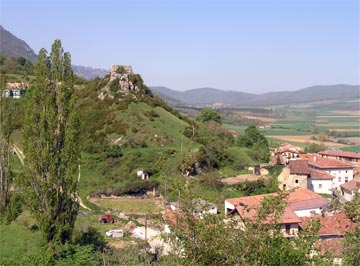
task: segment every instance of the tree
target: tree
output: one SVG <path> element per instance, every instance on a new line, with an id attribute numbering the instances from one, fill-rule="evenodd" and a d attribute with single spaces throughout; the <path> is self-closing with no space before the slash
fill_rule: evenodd
<path id="1" fill-rule="evenodd" d="M 246 147 L 252 149 L 253 154 L 255 159 L 261 161 L 266 162 L 269 160 L 270 154 L 268 142 L 264 135 L 262 135 L 260 131 L 253 124 L 246 129 L 244 134 L 239 136 L 238 141 L 238 145 L 242 147 Z"/>
<path id="2" fill-rule="evenodd" d="M 34 213 L 40 228 L 49 243 L 63 243 L 70 239 L 73 229 L 78 209 L 77 194 L 77 182 L 75 172 L 80 158 L 79 137 L 79 121 L 75 109 L 75 100 L 73 86 L 73 73 L 71 67 L 70 53 L 64 53 L 60 40 L 54 40 L 50 56 L 44 48 L 40 50 L 35 69 L 36 78 L 35 84 L 31 86 L 27 93 L 26 100 L 26 112 L 24 125 L 23 142 L 25 158 L 26 174 L 24 178 L 27 200 L 30 209 Z"/>
<path id="3" fill-rule="evenodd" d="M 348 218 L 354 222 L 354 228 L 345 233 L 345 237 L 343 243 L 343 253 L 344 265 L 358 265 L 360 258 L 360 193 L 356 190 L 353 200 L 345 204 L 345 212 Z M 358 185 L 358 189 L 360 189 L 360 185 Z"/>
<path id="4" fill-rule="evenodd" d="M 197 118 L 198 121 L 202 122 L 211 121 L 211 120 L 221 124 L 222 122 L 220 115 L 213 109 L 209 108 L 205 108 L 203 109 L 202 109 L 201 113 Z"/>
<path id="5" fill-rule="evenodd" d="M 252 220 L 237 215 L 224 217 L 223 215 L 204 215 L 200 218 L 193 216 L 194 205 L 192 199 L 196 197 L 192 194 L 190 185 L 181 190 L 179 211 L 170 216 L 165 220 L 170 227 L 171 232 L 168 238 L 169 243 L 172 247 L 168 265 L 284 265 L 329 265 L 327 258 L 314 251 L 314 243 L 318 240 L 317 233 L 319 229 L 319 222 L 315 220 L 303 229 L 296 238 L 286 238 L 281 230 L 279 222 L 283 214 L 287 194 L 281 192 L 277 196 L 265 198 L 260 206 L 246 211 L 256 213 Z"/>
<path id="6" fill-rule="evenodd" d="M 4 79 L 5 75 L 0 75 L 3 76 L 0 84 L 0 147 L 0 221 L 4 221 L 6 219 L 6 215 L 8 208 L 10 198 L 8 193 L 11 180 L 10 161 L 11 148 L 10 147 L 10 140 L 11 128 L 10 130 L 11 117 L 9 98 L 3 98 L 2 95 L 3 91 L 5 88 L 6 80 Z"/>

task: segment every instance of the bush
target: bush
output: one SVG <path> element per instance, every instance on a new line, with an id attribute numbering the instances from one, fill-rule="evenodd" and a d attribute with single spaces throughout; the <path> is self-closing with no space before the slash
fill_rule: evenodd
<path id="1" fill-rule="evenodd" d="M 119 145 L 113 144 L 114 145 L 110 145 L 106 147 L 105 153 L 107 158 L 120 158 L 123 154 Z"/>
<path id="2" fill-rule="evenodd" d="M 142 195 L 146 194 L 146 192 L 154 188 L 160 187 L 159 186 L 159 182 L 155 180 L 140 180 L 142 181 L 137 181 L 130 183 L 129 183 L 122 187 L 116 188 L 99 189 L 90 194 L 93 197 L 100 197 L 101 195 L 108 196 L 113 196 L 134 195 Z"/>

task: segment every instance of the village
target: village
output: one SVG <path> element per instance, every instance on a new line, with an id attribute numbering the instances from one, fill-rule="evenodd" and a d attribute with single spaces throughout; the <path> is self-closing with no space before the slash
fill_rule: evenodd
<path id="1" fill-rule="evenodd" d="M 345 214 L 342 205 L 353 200 L 356 193 L 360 192 L 360 154 L 353 152 L 346 152 L 334 150 L 329 150 L 313 154 L 300 153 L 300 149 L 290 144 L 284 143 L 272 153 L 271 164 L 281 164 L 285 166 L 278 178 L 279 193 L 274 193 L 226 199 L 224 203 L 224 219 L 237 220 L 240 229 L 244 219 L 249 220 L 256 219 L 258 210 L 263 200 L 268 197 L 274 197 L 284 192 L 286 205 L 278 225 L 283 235 L 287 238 L 296 238 L 301 231 L 314 219 L 318 219 L 320 223 L 318 247 L 331 252 L 334 257 L 334 263 L 341 263 L 341 250 L 340 246 L 345 234 L 355 225 Z M 179 220 L 185 207 L 181 202 L 165 202 L 165 207 L 162 213 L 162 223 L 152 226 L 148 223 L 147 216 L 142 222 L 143 226 L 137 226 L 133 223 L 128 224 L 123 228 L 114 228 L 106 232 L 107 237 L 122 238 L 128 231 L 133 237 L 147 241 L 149 245 L 149 252 L 159 252 L 163 255 L 168 255 L 173 247 L 164 238 L 171 233 L 173 228 L 179 226 Z M 218 209 L 217 205 L 199 198 L 194 198 L 190 204 L 192 215 L 195 221 L 207 215 L 223 215 Z M 100 217 L 99 222 L 113 223 L 110 213 Z M 261 178 L 262 169 L 254 167 L 254 177 Z M 146 172 L 138 171 L 138 178 L 145 179 L 150 178 Z"/>

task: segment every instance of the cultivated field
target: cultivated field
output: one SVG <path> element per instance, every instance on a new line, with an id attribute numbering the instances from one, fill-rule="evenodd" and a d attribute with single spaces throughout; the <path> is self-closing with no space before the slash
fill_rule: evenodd
<path id="1" fill-rule="evenodd" d="M 314 140 L 311 138 L 315 135 L 299 136 L 286 136 L 282 135 L 284 136 L 271 136 L 271 138 L 283 140 L 286 142 L 290 142 L 291 141 L 301 143 L 314 143 L 321 144 L 321 143 L 327 146 L 337 146 L 339 147 L 344 146 L 346 145 L 338 143 L 332 142 L 326 142 L 315 140 Z"/>
<path id="2" fill-rule="evenodd" d="M 164 210 L 161 199 L 157 198 L 146 198 L 144 199 L 132 197 L 120 197 L 116 198 L 110 198 L 112 199 L 106 198 L 107 199 L 99 198 L 90 198 L 89 201 L 94 204 L 102 208 L 103 209 L 107 209 L 128 214 L 158 214 Z"/>

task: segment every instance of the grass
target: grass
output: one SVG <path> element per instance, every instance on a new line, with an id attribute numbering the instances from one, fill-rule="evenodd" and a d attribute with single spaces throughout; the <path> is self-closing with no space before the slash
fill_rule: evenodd
<path id="1" fill-rule="evenodd" d="M 8 225 L 0 224 L 0 265 L 12 265 L 20 258 L 18 257 L 24 255 L 31 251 L 40 250 L 45 244 L 42 238 L 40 231 L 36 230 L 31 231 L 30 227 L 34 224 L 34 220 L 29 213 L 25 211 L 17 220 Z"/>
<path id="2" fill-rule="evenodd" d="M 272 128 L 268 129 L 264 129 L 260 130 L 263 135 L 268 136 L 284 135 L 289 136 L 299 136 L 308 135 L 312 134 L 308 131 L 304 131 L 308 129 L 305 128 L 304 130 L 300 129 L 285 129 L 275 128 Z"/>
<path id="3" fill-rule="evenodd" d="M 129 214 L 157 214 L 162 211 L 161 202 L 159 199 L 146 199 L 128 198 L 106 199 L 94 198 L 90 201 L 104 209 L 109 209 L 109 210 L 121 212 Z"/>
<path id="4" fill-rule="evenodd" d="M 255 163 L 255 161 L 249 155 L 249 149 L 245 148 L 236 147 L 232 147 L 226 150 L 229 153 L 236 159 L 234 160 L 240 163 L 251 164 L 251 165 Z"/>
<path id="5" fill-rule="evenodd" d="M 360 145 L 356 145 L 352 146 L 342 147 L 341 150 L 343 151 L 356 152 L 360 152 Z"/>
<path id="6" fill-rule="evenodd" d="M 23 164 L 22 166 L 20 159 L 17 157 L 18 156 L 13 154 L 10 158 L 11 170 L 15 176 L 15 177 L 20 175 L 20 174 L 23 170 L 24 169 Z"/>

